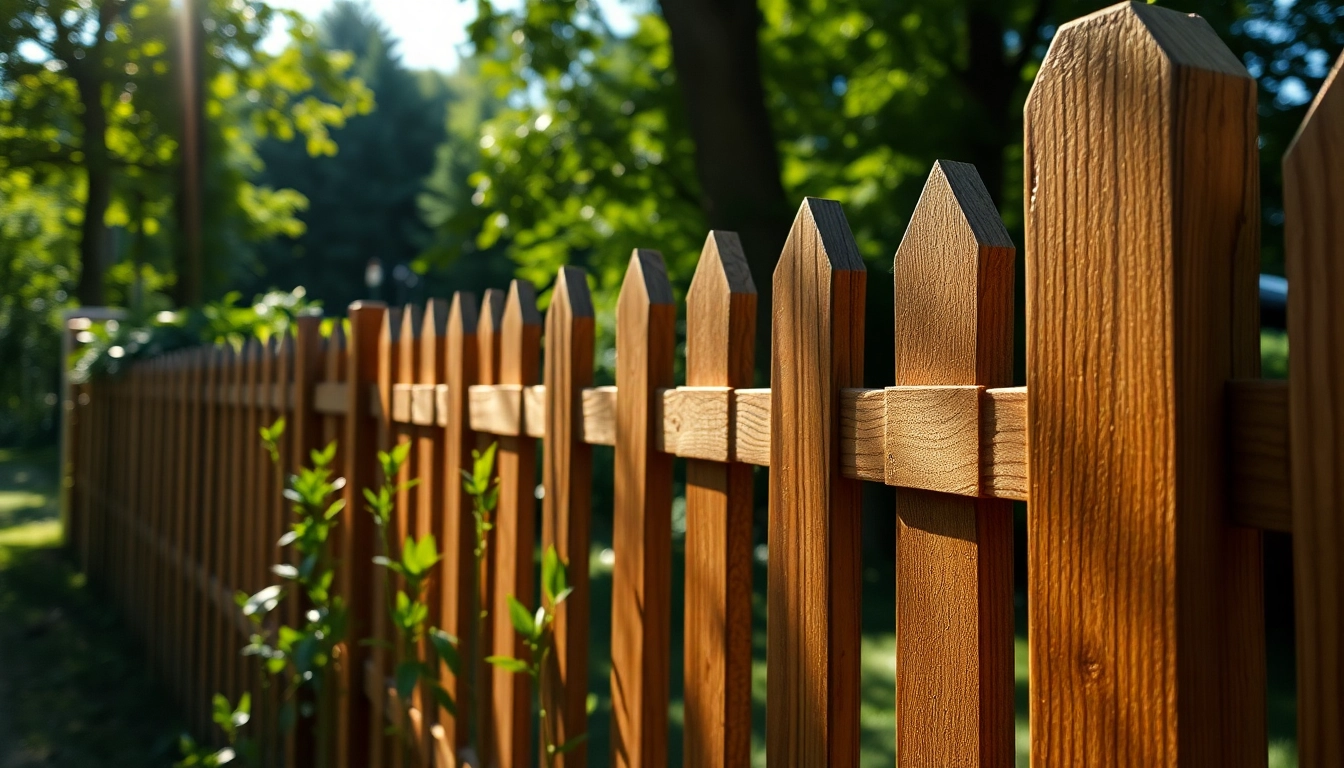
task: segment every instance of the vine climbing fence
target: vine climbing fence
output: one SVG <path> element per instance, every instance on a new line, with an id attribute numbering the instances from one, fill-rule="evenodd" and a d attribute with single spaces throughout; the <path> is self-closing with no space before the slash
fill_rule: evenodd
<path id="1" fill-rule="evenodd" d="M 685 764 L 745 766 L 751 749 L 751 593 L 762 586 L 768 597 L 766 749 L 771 766 L 852 766 L 858 764 L 860 680 L 860 486 L 866 482 L 897 486 L 896 709 L 893 737 L 900 766 L 1008 766 L 1014 761 L 1012 501 L 1026 501 L 1032 765 L 1236 766 L 1266 763 L 1266 710 L 1261 531 L 1290 530 L 1294 541 L 1301 765 L 1344 766 L 1344 353 L 1344 91 L 1337 64 L 1284 161 L 1291 356 L 1288 382 L 1258 379 L 1259 188 L 1255 82 L 1202 19 L 1143 4 L 1123 4 L 1060 28 L 1025 106 L 1026 387 L 1011 387 L 1015 247 L 972 166 L 937 163 L 893 260 L 895 382 L 883 389 L 862 389 L 867 273 L 839 203 L 804 200 L 772 276 L 751 274 L 735 234 L 710 232 L 686 299 L 685 385 L 673 381 L 678 307 L 658 252 L 634 252 L 617 302 L 615 387 L 594 387 L 594 313 L 584 272 L 567 266 L 557 274 L 543 319 L 530 283 L 398 309 L 361 301 L 324 337 L 314 316 L 269 342 L 177 352 L 70 390 L 69 536 L 93 582 L 124 608 L 196 729 L 208 731 L 210 693 L 247 690 L 257 661 L 237 654 L 250 628 L 231 595 L 265 587 L 287 519 L 280 479 L 333 439 L 347 502 L 334 533 L 350 637 L 388 637 L 372 560 L 375 537 L 361 489 L 379 485 L 377 450 L 413 443 L 405 475 L 421 482 L 396 494 L 395 535 L 435 533 L 444 553 L 430 598 L 433 624 L 463 636 L 473 576 L 471 505 L 458 479 L 474 448 L 498 441 L 499 502 L 482 592 L 493 615 L 483 641 L 498 655 L 522 655 L 503 597 L 536 603 L 538 547 L 556 546 L 576 590 L 555 621 L 556 680 L 543 694 L 563 736 L 584 733 L 590 650 L 588 572 L 594 445 L 614 446 L 611 751 L 615 766 L 662 766 L 668 753 L 673 462 L 686 461 Z M 338 726 L 325 733 L 337 766 L 401 764 L 385 733 L 396 699 L 391 650 L 349 642 L 336 653 Z M 490 705 L 481 730 L 499 767 L 536 763 L 529 680 L 498 671 L 484 681 Z M 468 725 L 431 701 L 416 699 L 411 714 L 423 764 L 456 765 Z M 753 466 L 768 467 L 768 584 L 752 585 Z M 772 313 L 769 389 L 752 388 L 757 310 Z M 264 746 L 278 763 L 311 763 L 319 733 L 302 731 Z M 278 416 L 288 420 L 277 468 L 256 436 Z M 773 306 L 757 308 L 753 278 L 773 280 Z M 276 717 L 274 692 L 261 695 L 255 718 Z M 562 755 L 564 766 L 584 765 L 589 744 Z M 460 683 L 445 669 L 441 684 L 457 695 Z"/>

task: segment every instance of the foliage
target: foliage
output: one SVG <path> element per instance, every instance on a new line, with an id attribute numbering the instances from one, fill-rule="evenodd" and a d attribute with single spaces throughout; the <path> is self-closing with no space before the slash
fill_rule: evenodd
<path id="1" fill-rule="evenodd" d="M 486 657 L 488 663 L 515 674 L 525 674 L 532 678 L 537 697 L 543 743 L 543 751 L 547 766 L 554 766 L 558 756 L 574 749 L 587 740 L 587 733 L 578 734 L 562 744 L 556 744 L 555 726 L 546 709 L 543 694 L 548 682 L 549 658 L 554 648 L 553 624 L 557 607 L 573 593 L 573 588 L 568 585 L 566 566 L 553 545 L 547 548 L 542 560 L 542 579 L 543 601 L 534 612 L 510 594 L 507 599 L 509 607 L 509 618 L 515 630 L 523 640 L 532 661 L 497 655 Z"/>
<path id="2" fill-rule="evenodd" d="M 384 480 L 378 490 L 364 489 L 366 507 L 374 519 L 379 533 L 379 552 L 373 562 L 385 569 L 382 578 L 388 609 L 398 641 L 391 647 L 397 654 L 397 664 L 394 675 L 400 717 L 390 730 L 399 735 L 407 762 L 414 751 L 414 731 L 407 727 L 416 689 L 423 687 L 436 703 L 451 713 L 457 713 L 457 703 L 439 681 L 439 664 L 443 663 L 455 674 L 460 674 L 461 668 L 456 637 L 428 625 L 429 608 L 424 598 L 433 569 L 440 559 L 435 537 L 429 533 L 417 539 L 408 535 L 402 543 L 399 558 L 391 555 L 390 530 L 396 495 L 418 483 L 414 479 L 402 482 L 398 480 L 412 444 L 404 441 L 390 451 L 377 453 Z M 395 583 L 391 575 L 398 577 L 399 585 Z"/>
<path id="3" fill-rule="evenodd" d="M 240 695 L 237 707 L 233 706 L 223 694 L 215 694 L 212 700 L 212 720 L 225 736 L 227 746 L 217 749 L 198 744 L 188 733 L 181 735 L 179 749 L 184 757 L 175 764 L 176 768 L 213 768 L 231 763 L 240 757 L 245 762 L 255 762 L 257 758 L 257 749 L 254 741 L 239 736 L 239 730 L 250 721 L 251 705 L 251 693 L 245 692 Z"/>
<path id="4" fill-rule="evenodd" d="M 75 354 L 71 364 L 70 378 L 77 382 L 100 376 L 116 376 L 137 360 L 153 358 L 173 351 L 198 345 L 229 344 L 237 348 L 251 338 L 267 339 L 271 336 L 285 333 L 297 317 L 318 309 L 317 303 L 306 300 L 306 291 L 299 287 L 290 292 L 275 291 L 256 297 L 252 304 L 239 304 L 240 294 L 232 292 L 219 301 L 208 303 L 201 308 L 176 312 L 161 311 L 150 317 L 133 317 L 122 321 L 112 320 L 95 323 L 79 336 L 84 345 Z"/>
<path id="5" fill-rule="evenodd" d="M 372 295 L 402 301 L 425 294 L 408 290 L 409 274 L 404 270 L 428 244 L 430 233 L 416 205 L 425 178 L 434 165 L 436 149 L 445 139 L 445 110 L 453 96 L 444 78 L 436 73 L 414 73 L 403 66 L 395 39 L 367 6 L 343 0 L 332 5 L 317 22 L 319 40 L 329 50 L 348 51 L 353 61 L 349 73 L 369 87 L 379 105 L 374 113 L 352 117 L 344 126 L 333 130 L 330 137 L 342 148 L 334 157 L 313 156 L 296 144 L 272 138 L 260 144 L 258 154 L 267 167 L 258 177 L 258 183 L 294 189 L 308 201 L 300 233 L 285 233 L 259 246 L 253 274 L 243 275 L 243 288 L 260 290 L 273 285 L 304 284 L 310 295 L 331 306 L 342 307 L 355 300 L 369 297 L 363 278 L 367 260 L 373 255 L 381 259 L 385 278 L 382 291 Z"/>

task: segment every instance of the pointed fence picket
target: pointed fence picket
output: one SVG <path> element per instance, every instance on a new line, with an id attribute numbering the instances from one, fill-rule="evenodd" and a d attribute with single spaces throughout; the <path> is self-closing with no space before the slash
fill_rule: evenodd
<path id="1" fill-rule="evenodd" d="M 328 732 L 308 724 L 260 743 L 267 760 L 293 766 L 457 766 L 468 744 L 499 768 L 535 765 L 545 744 L 565 744 L 587 730 L 591 608 L 588 571 L 594 481 L 613 483 L 611 744 L 580 744 L 557 761 L 569 768 L 606 749 L 617 766 L 662 767 L 669 753 L 673 466 L 686 460 L 684 754 L 688 766 L 743 766 L 752 747 L 752 475 L 757 465 L 769 474 L 767 651 L 766 752 L 772 766 L 857 766 L 860 705 L 861 483 L 897 486 L 896 749 L 898 765 L 1009 766 L 1013 761 L 1012 501 L 1027 501 L 1031 748 L 1033 765 L 1263 765 L 1266 752 L 1260 530 L 1293 532 L 1298 603 L 1300 753 L 1305 765 L 1344 765 L 1344 590 L 1340 574 L 1344 421 L 1339 180 L 1344 177 L 1344 96 L 1336 65 L 1285 162 L 1287 261 L 1295 297 L 1288 313 L 1294 349 L 1289 383 L 1260 381 L 1255 347 L 1258 196 L 1254 83 L 1200 18 L 1127 3 L 1061 26 L 1025 106 L 1027 387 L 1011 385 L 1015 248 L 973 167 L 937 162 L 893 261 L 896 315 L 890 328 L 864 329 L 867 271 L 838 202 L 804 200 L 773 275 L 752 275 L 735 234 L 710 232 L 686 297 L 686 386 L 673 381 L 678 304 L 659 253 L 634 251 L 616 305 L 616 387 L 594 387 L 595 312 L 582 269 L 561 267 L 542 317 L 530 282 L 476 296 L 466 293 L 399 309 L 361 301 L 324 336 L 319 316 L 301 316 L 281 338 L 179 352 L 131 365 L 126 375 L 71 386 L 66 409 L 69 541 L 92 581 L 123 609 L 196 732 L 209 738 L 211 693 L 257 693 L 258 659 L 238 656 L 251 628 L 232 597 L 271 584 L 270 565 L 292 557 L 276 545 L 290 518 L 280 481 L 334 440 L 343 477 L 335 590 L 349 609 L 349 639 L 333 660 L 336 684 L 319 703 L 336 711 Z M 394 549 L 407 536 L 435 535 L 443 556 L 432 583 L 429 623 L 497 655 L 527 656 L 508 618 L 507 596 L 536 607 L 539 553 L 554 545 L 576 591 L 558 610 L 541 700 L 554 730 L 538 732 L 531 680 L 496 668 L 477 672 L 475 692 L 443 666 L 434 672 L 460 705 L 456 717 L 419 692 L 404 723 L 393 677 L 400 662 L 362 490 L 381 484 L 375 452 L 412 444 L 390 525 Z M 472 511 L 458 474 L 489 443 L 498 443 L 499 502 L 484 568 L 476 570 Z M 863 389 L 864 334 L 893 330 L 894 385 Z M 757 310 L 772 313 L 771 388 L 751 389 Z M 253 699 L 257 732 L 276 734 L 285 701 L 274 689 Z M 259 428 L 287 419 L 278 468 L 259 444 Z M 614 477 L 593 478 L 592 445 L 614 446 Z M 772 279 L 774 306 L 757 308 L 755 280 Z M 479 638 L 469 632 L 471 610 L 491 612 Z M 279 618 L 296 623 L 305 607 L 291 600 Z M 414 733 L 409 757 L 389 731 Z"/>

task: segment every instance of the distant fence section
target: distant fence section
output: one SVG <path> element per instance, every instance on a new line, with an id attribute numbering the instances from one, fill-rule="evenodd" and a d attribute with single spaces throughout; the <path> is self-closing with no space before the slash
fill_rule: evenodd
<path id="1" fill-rule="evenodd" d="M 594 387 L 594 313 L 583 271 L 565 266 L 556 277 L 543 318 L 530 283 L 398 309 L 358 302 L 327 337 L 309 316 L 281 339 L 175 353 L 71 390 L 69 537 L 93 581 L 123 608 L 197 729 L 208 733 L 210 693 L 250 690 L 256 662 L 237 654 L 249 630 L 231 595 L 268 585 L 286 518 L 280 483 L 315 448 L 337 439 L 345 485 L 337 589 L 350 608 L 350 637 L 390 636 L 371 558 L 376 537 L 361 492 L 380 483 L 374 451 L 412 442 L 407 476 L 422 481 L 396 498 L 395 535 L 435 533 L 446 555 L 436 575 L 430 622 L 463 637 L 473 581 L 470 503 L 457 476 L 475 447 L 498 441 L 500 498 L 484 593 L 494 623 L 484 640 L 496 654 L 521 653 L 503 598 L 537 599 L 536 552 L 555 545 L 577 589 L 556 620 L 556 682 L 543 695 L 564 739 L 584 731 L 590 654 L 588 585 L 593 445 L 614 446 L 611 752 L 614 766 L 663 766 L 668 750 L 673 461 L 686 460 L 685 759 L 689 766 L 745 766 L 751 753 L 752 466 L 769 468 L 767 756 L 771 766 L 857 766 L 860 692 L 860 483 L 897 486 L 897 757 L 899 766 L 1010 766 L 1013 762 L 1013 500 L 1027 501 L 1032 765 L 1264 766 L 1266 704 L 1260 531 L 1291 531 L 1295 540 L 1301 765 L 1344 766 L 1344 257 L 1344 91 L 1337 64 L 1284 163 L 1292 375 L 1287 383 L 1258 379 L 1259 204 L 1255 83 L 1202 19 L 1143 4 L 1123 4 L 1062 26 L 1034 84 L 1025 113 L 1027 387 L 1011 385 L 1015 247 L 972 166 L 937 163 L 893 260 L 895 383 L 863 389 L 866 271 L 839 203 L 804 200 L 773 276 L 771 388 L 753 389 L 756 280 L 733 233 L 710 232 L 687 297 L 685 386 L 673 382 L 677 306 L 659 253 L 634 252 L 616 306 L 616 386 Z M 388 651 L 351 643 L 339 654 L 338 766 L 401 764 L 385 732 L 396 699 Z M 537 762 L 527 678 L 494 673 L 484 731 L 498 767 Z M 418 699 L 411 719 L 425 736 L 424 764 L 455 766 L 468 724 Z M 314 735 L 301 733 L 265 748 L 288 764 L 311 764 Z M 283 415 L 288 422 L 278 469 L 259 443 L 257 430 Z M 276 718 L 279 695 L 269 689 L 256 717 Z M 592 744 L 563 755 L 564 766 L 583 766 Z"/>

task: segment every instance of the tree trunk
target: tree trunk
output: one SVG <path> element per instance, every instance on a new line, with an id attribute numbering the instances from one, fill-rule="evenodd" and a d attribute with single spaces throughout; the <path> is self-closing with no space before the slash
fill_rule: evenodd
<path id="1" fill-rule="evenodd" d="M 696 166 L 701 192 L 701 202 L 709 227 L 738 232 L 758 291 L 757 369 L 769 367 L 771 277 L 792 220 L 792 210 L 782 187 L 779 156 L 765 100 L 758 47 L 759 14 L 755 0 L 661 0 L 662 10 L 670 31 L 673 58 L 696 150 Z"/>
<path id="2" fill-rule="evenodd" d="M 83 71 L 76 78 L 83 111 L 81 119 L 84 136 L 83 147 L 87 177 L 87 192 L 81 229 L 80 254 L 81 269 L 76 294 L 81 306 L 102 306 L 105 302 L 103 284 L 104 267 L 107 260 L 108 232 L 105 222 L 105 213 L 110 203 L 112 184 L 111 169 L 106 141 L 107 118 L 102 98 L 102 81 Z"/>
<path id="3" fill-rule="evenodd" d="M 179 75 L 181 79 L 182 108 L 179 174 L 179 189 L 176 201 L 179 227 L 179 236 L 175 254 L 176 280 L 173 296 L 176 305 L 182 307 L 198 306 L 203 298 L 203 189 L 204 147 L 201 50 L 202 30 L 200 26 L 201 10 L 195 0 L 186 0 L 179 10 Z"/>

